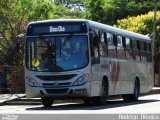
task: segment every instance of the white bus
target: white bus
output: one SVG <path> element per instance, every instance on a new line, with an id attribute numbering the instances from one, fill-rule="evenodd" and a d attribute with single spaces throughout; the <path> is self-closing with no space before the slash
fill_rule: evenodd
<path id="1" fill-rule="evenodd" d="M 153 86 L 153 72 L 151 44 L 151 39 L 147 36 L 131 32 L 88 20 L 76 19 L 62 19 L 60 20 L 50 20 L 35 22 L 33 22 L 28 25 L 25 42 L 25 81 L 27 97 L 40 97 L 44 106 L 47 107 L 52 106 L 55 99 L 72 98 L 82 98 L 86 104 L 105 104 L 107 97 L 113 95 L 122 95 L 124 101 L 137 101 L 140 93 L 145 93 L 151 90 Z"/>

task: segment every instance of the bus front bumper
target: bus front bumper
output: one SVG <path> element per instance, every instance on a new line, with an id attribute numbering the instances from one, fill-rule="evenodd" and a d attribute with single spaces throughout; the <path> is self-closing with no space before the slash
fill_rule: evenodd
<path id="1" fill-rule="evenodd" d="M 84 85 L 78 86 L 63 87 L 55 88 L 57 87 L 52 88 L 54 87 L 50 88 L 52 87 L 35 87 L 29 86 L 27 83 L 26 86 L 26 92 L 27 98 L 31 98 L 46 97 L 51 97 L 56 99 L 61 98 L 78 98 L 89 97 L 91 95 L 90 88 L 90 82 L 85 83 Z"/>

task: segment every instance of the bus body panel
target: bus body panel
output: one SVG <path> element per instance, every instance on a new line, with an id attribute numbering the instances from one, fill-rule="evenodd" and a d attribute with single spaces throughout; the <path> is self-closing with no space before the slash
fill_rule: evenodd
<path id="1" fill-rule="evenodd" d="M 147 63 L 139 63 L 131 61 L 113 59 L 105 58 L 101 58 L 101 64 L 98 66 L 101 66 L 101 69 L 99 73 L 101 73 L 102 74 L 98 77 L 101 81 L 105 75 L 108 79 L 109 83 L 109 95 L 127 94 L 133 93 L 134 89 L 134 85 L 136 77 L 139 79 L 140 83 L 140 93 L 145 93 L 151 90 L 152 86 L 153 87 L 152 64 Z M 96 77 L 98 71 L 94 71 Z"/>

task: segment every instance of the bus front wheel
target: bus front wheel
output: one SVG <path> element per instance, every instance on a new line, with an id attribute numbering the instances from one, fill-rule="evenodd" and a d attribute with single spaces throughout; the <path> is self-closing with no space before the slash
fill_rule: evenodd
<path id="1" fill-rule="evenodd" d="M 91 98 L 89 97 L 83 99 L 84 101 L 85 106 L 86 105 L 90 105 L 92 102 Z"/>
<path id="2" fill-rule="evenodd" d="M 53 103 L 53 99 L 45 97 L 42 97 L 41 99 L 42 103 L 44 106 L 45 107 L 51 107 Z"/>
<path id="3" fill-rule="evenodd" d="M 92 101 L 94 103 L 92 104 L 100 105 L 104 105 L 106 102 L 108 95 L 108 86 L 105 80 L 102 81 L 101 91 L 101 95 L 98 97 L 94 97 Z"/>

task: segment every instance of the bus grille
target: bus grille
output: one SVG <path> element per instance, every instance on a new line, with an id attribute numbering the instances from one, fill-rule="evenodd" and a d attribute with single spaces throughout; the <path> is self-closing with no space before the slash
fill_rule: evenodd
<path id="1" fill-rule="evenodd" d="M 48 76 L 44 75 L 46 76 L 42 75 L 44 76 L 39 75 L 35 77 L 37 77 L 42 80 L 45 81 L 54 81 L 58 80 L 56 81 L 61 80 L 69 80 L 74 77 L 76 76 L 76 74 L 73 74 L 69 75 L 56 75 Z"/>
<path id="2" fill-rule="evenodd" d="M 68 89 L 69 88 L 64 88 L 66 89 L 45 89 L 48 94 L 63 94 L 67 93 Z"/>
<path id="3" fill-rule="evenodd" d="M 57 83 L 59 84 L 51 83 L 43 83 L 43 86 L 48 87 L 55 87 L 64 86 L 68 86 L 72 84 L 69 82 L 66 83 Z"/>

